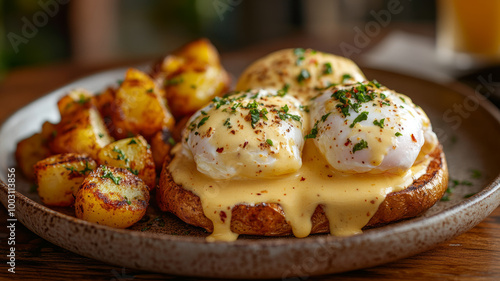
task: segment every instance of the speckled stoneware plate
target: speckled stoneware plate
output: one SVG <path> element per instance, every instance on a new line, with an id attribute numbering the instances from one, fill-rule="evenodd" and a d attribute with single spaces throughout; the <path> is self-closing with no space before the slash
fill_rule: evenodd
<path id="1" fill-rule="evenodd" d="M 363 234 L 342 238 L 325 235 L 315 235 L 302 239 L 290 237 L 284 238 L 242 237 L 233 243 L 222 242 L 208 243 L 204 238 L 207 233 L 183 223 L 171 215 L 160 213 L 154 206 L 149 209 L 146 217 L 131 229 L 120 230 L 94 224 L 74 218 L 72 209 L 53 209 L 41 205 L 37 194 L 30 190 L 31 184 L 24 179 L 20 172 L 16 172 L 16 218 L 36 234 L 53 243 L 81 255 L 125 267 L 181 275 L 238 278 L 279 278 L 325 274 L 374 266 L 423 252 L 444 241 L 467 231 L 489 215 L 500 204 L 500 165 L 500 112 L 466 87 L 447 87 L 406 76 L 373 69 L 364 69 L 368 79 L 376 79 L 389 87 L 408 95 L 427 112 L 445 150 L 451 178 L 459 183 L 448 201 L 441 201 L 420 217 L 378 228 L 366 230 Z M 68 85 L 30 104 L 9 118 L 0 130 L 0 179 L 6 182 L 8 168 L 16 166 L 13 155 L 17 141 L 38 131 L 44 120 L 58 122 L 56 102 L 67 90 L 77 87 L 84 87 L 97 92 L 122 77 L 125 69 L 118 69 L 91 76 Z M 0 195 L 3 204 L 7 206 L 7 187 L 2 182 Z"/>

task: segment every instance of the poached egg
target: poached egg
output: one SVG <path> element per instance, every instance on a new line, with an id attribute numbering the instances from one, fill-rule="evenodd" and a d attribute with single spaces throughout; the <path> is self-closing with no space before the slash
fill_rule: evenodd
<path id="1" fill-rule="evenodd" d="M 183 151 L 192 157 L 197 167 L 198 171 L 215 179 L 240 179 L 267 178 L 291 173 L 297 171 L 302 165 L 302 151 L 305 141 L 303 136 L 304 126 L 308 122 L 298 100 L 291 96 L 286 94 L 287 88 L 280 90 L 253 90 L 245 92 L 237 92 L 221 98 L 217 97 L 208 105 L 193 115 L 188 122 L 183 134 Z"/>
<path id="2" fill-rule="evenodd" d="M 410 98 L 382 86 L 377 81 L 371 82 L 359 82 L 355 84 L 334 86 L 330 87 L 311 100 L 310 106 L 311 112 L 311 132 L 305 137 L 312 139 L 321 153 L 335 170 L 348 173 L 403 173 L 412 167 L 425 144 L 426 153 L 433 149 L 437 139 L 432 130 L 429 120 L 423 111 L 414 104 Z"/>

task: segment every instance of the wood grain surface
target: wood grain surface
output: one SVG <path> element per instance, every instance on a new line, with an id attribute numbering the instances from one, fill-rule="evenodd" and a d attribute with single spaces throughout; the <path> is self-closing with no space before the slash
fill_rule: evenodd
<path id="1" fill-rule="evenodd" d="M 500 280 L 500 208 L 498 208 L 481 223 L 469 231 L 424 253 L 381 266 L 334 275 L 298 278 L 294 280 L 427 280 Z M 0 267 L 0 280 L 195 280 L 188 278 L 145 272 L 108 264 L 80 256 L 52 244 L 39 237 L 20 224 L 16 227 L 16 274 L 7 273 L 6 257 L 9 246 L 7 244 L 7 213 L 3 205 L 0 209 L 0 251 L 2 263 Z M 77 78 L 104 69 L 121 65 L 132 65 L 136 62 L 129 61 L 97 66 L 82 66 L 71 64 L 63 64 L 15 70 L 10 73 L 0 86 L 0 123 L 16 110 L 44 94 Z M 261 51 L 245 56 L 248 60 L 260 56 Z M 241 61 L 241 66 L 246 63 Z"/>

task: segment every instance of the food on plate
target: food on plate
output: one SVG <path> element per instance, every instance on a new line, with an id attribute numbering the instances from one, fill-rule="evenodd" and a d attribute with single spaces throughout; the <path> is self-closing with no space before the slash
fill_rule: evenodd
<path id="1" fill-rule="evenodd" d="M 306 102 L 316 94 L 317 89 L 325 88 L 334 84 L 342 84 L 362 81 L 366 80 L 365 76 L 354 62 L 346 58 L 310 49 L 296 48 L 276 51 L 252 63 L 241 75 L 238 80 L 235 90 L 242 91 L 258 88 L 275 89 L 281 89 L 283 85 L 288 84 L 290 88 L 290 94 L 302 101 Z"/>
<path id="2" fill-rule="evenodd" d="M 121 139 L 139 134 L 143 136 L 148 140 L 157 132 L 165 128 L 173 128 L 175 122 L 169 110 L 167 109 L 163 91 L 147 74 L 136 69 L 131 68 L 126 73 L 125 78 L 116 91 L 111 107 L 111 117 L 113 128 L 111 132 L 117 139 Z"/>
<path id="3" fill-rule="evenodd" d="M 158 172 L 161 171 L 165 159 L 169 156 L 171 148 L 176 144 L 176 139 L 180 139 L 180 137 L 174 139 L 174 135 L 172 131 L 168 129 L 164 129 L 156 133 L 153 137 L 150 142 L 151 146 L 151 150 L 155 153 L 152 153 L 155 166 Z"/>
<path id="4" fill-rule="evenodd" d="M 126 169 L 143 180 L 144 183 L 148 186 L 150 190 L 154 189 L 156 182 L 156 171 L 152 153 L 146 140 L 142 136 L 138 135 L 137 136 L 116 141 L 109 144 L 100 150 L 96 159 L 99 165 L 111 166 Z"/>
<path id="5" fill-rule="evenodd" d="M 36 133 L 29 137 L 20 141 L 17 145 L 16 149 L 15 154 L 16 161 L 21 170 L 23 174 L 31 180 L 35 180 L 34 165 L 39 161 L 44 159 L 52 154 L 48 146 L 48 142 L 53 136 L 56 131 L 55 129 L 55 125 L 47 121 L 42 125 L 42 129 L 40 133 Z"/>
<path id="6" fill-rule="evenodd" d="M 83 89 L 72 90 L 57 103 L 62 120 L 56 124 L 46 122 L 40 132 L 19 142 L 15 153 L 18 164 L 28 178 L 36 179 L 40 199 L 48 206 L 74 206 L 77 218 L 117 228 L 131 227 L 144 216 L 159 175 L 159 185 L 154 195 L 161 210 L 171 212 L 187 223 L 204 229 L 211 233 L 207 240 L 233 241 L 241 234 L 271 236 L 293 235 L 301 238 L 316 233 L 328 233 L 339 236 L 354 235 L 366 229 L 419 215 L 437 202 L 447 189 L 448 173 L 444 152 L 425 113 L 409 97 L 383 86 L 375 80 L 369 82 L 352 60 L 309 49 L 287 49 L 275 52 L 251 64 L 239 78 L 235 91 L 227 93 L 230 77 L 221 65 L 218 53 L 208 40 L 202 39 L 188 44 L 154 65 L 150 75 L 131 67 L 122 82 L 94 95 Z"/>
<path id="7" fill-rule="evenodd" d="M 130 226 L 137 222 L 145 215 L 150 196 L 148 186 L 139 178 L 126 169 L 101 165 L 86 177 L 76 195 L 75 204 L 76 217 L 87 221 L 117 228 L 125 228 Z"/>
<path id="8" fill-rule="evenodd" d="M 84 179 L 89 173 L 95 169 L 97 165 L 95 161 L 87 155 L 81 154 L 68 153 L 66 154 L 53 155 L 38 162 L 34 166 L 38 193 L 43 203 L 52 206 L 71 206 L 74 202 L 74 195 L 78 190 Z"/>
<path id="9" fill-rule="evenodd" d="M 174 148 L 171 163 L 164 165 L 157 193 L 157 200 L 162 210 L 172 212 L 187 223 L 202 227 L 212 233 L 207 239 L 233 241 L 241 234 L 276 236 L 292 234 L 299 238 L 314 233 L 329 233 L 340 236 L 358 234 L 365 228 L 415 216 L 426 210 L 439 200 L 446 190 L 448 175 L 444 154 L 425 113 L 406 96 L 389 89 L 374 80 L 330 86 L 317 90 L 308 103 L 299 103 L 297 98 L 289 97 L 293 91 L 287 84 L 279 91 L 261 89 L 235 93 L 224 98 L 217 98 L 209 105 L 193 115 L 185 127 L 182 143 Z M 281 102 L 288 98 L 286 106 Z"/>
<path id="10" fill-rule="evenodd" d="M 56 126 L 53 136 L 49 141 L 49 147 L 52 152 L 57 154 L 68 153 L 78 153 L 87 154 L 95 159 L 100 149 L 113 141 L 107 130 L 104 122 L 92 100 L 92 94 L 83 89 L 77 89 L 72 91 L 58 102 L 58 106 L 61 116 L 61 120 Z"/>
<path id="11" fill-rule="evenodd" d="M 183 147 L 193 159 L 196 164 L 198 171 L 215 179 L 246 179 L 265 178 L 292 173 L 299 169 L 302 164 L 301 156 L 304 143 L 303 132 L 303 123 L 307 122 L 304 111 L 300 109 L 300 104 L 293 96 L 281 95 L 278 91 L 254 90 L 221 98 L 215 98 L 213 102 L 192 116 L 188 122 L 183 137 Z"/>
<path id="12" fill-rule="evenodd" d="M 206 39 L 200 39 L 189 43 L 173 53 L 165 57 L 161 62 L 154 66 L 152 75 L 164 86 L 166 97 L 173 114 L 177 119 L 190 115 L 207 104 L 213 97 L 222 95 L 228 90 L 230 83 L 230 79 L 228 74 L 221 64 L 218 53 L 214 46 Z"/>

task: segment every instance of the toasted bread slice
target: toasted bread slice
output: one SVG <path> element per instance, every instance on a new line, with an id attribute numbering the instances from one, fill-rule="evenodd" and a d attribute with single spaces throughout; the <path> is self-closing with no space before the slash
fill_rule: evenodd
<path id="1" fill-rule="evenodd" d="M 439 144 L 434 151 L 430 154 L 431 160 L 425 174 L 420 177 L 405 189 L 388 194 L 376 212 L 365 227 L 377 226 L 407 218 L 415 217 L 433 206 L 443 195 L 447 188 L 448 180 L 448 173 L 446 161 L 442 148 Z M 286 221 L 284 212 L 278 203 L 261 203 L 252 206 L 243 204 L 237 205 L 232 208 L 231 232 L 241 234 L 271 236 L 283 236 L 292 234 L 292 228 Z M 169 162 L 165 161 L 156 198 L 161 210 L 173 213 L 186 223 L 203 228 L 209 232 L 213 232 L 213 223 L 204 214 L 199 196 L 175 183 L 166 166 Z M 329 223 L 321 205 L 318 205 L 311 219 L 312 225 L 311 233 L 329 233 Z"/>

